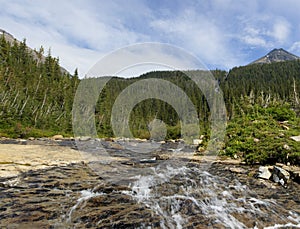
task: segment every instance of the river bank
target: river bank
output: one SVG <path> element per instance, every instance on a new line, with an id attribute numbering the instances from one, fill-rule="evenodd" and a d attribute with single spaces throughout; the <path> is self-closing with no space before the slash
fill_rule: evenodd
<path id="1" fill-rule="evenodd" d="M 65 138 L 57 135 L 52 138 L 26 139 L 12 139 L 4 138 L 0 139 L 0 177 L 12 177 L 31 170 L 45 169 L 57 166 L 63 166 L 75 163 L 88 163 L 86 156 L 78 147 L 81 143 L 86 144 L 94 140 L 87 138 L 82 138 L 76 143 L 74 138 Z M 172 140 L 167 142 L 160 142 L 160 149 L 151 154 L 151 158 L 154 158 L 158 160 L 168 160 L 173 157 L 179 158 L 200 163 L 206 162 L 213 163 L 218 163 L 230 165 L 231 171 L 237 173 L 243 170 L 239 170 L 238 167 L 246 164 L 239 158 L 235 159 L 225 156 L 217 157 L 216 155 L 210 156 L 199 155 L 198 153 L 194 153 L 197 147 L 193 146 L 182 146 L 179 148 L 180 141 L 176 141 Z M 133 139 L 129 140 L 119 139 L 113 139 L 98 139 L 103 147 L 109 151 L 121 151 L 130 146 L 135 146 L 139 143 L 146 143 L 141 146 L 147 146 L 147 140 L 141 139 Z M 300 183 L 300 166 L 293 166 L 276 163 L 276 165 L 291 173 L 291 178 Z M 129 161 L 128 163 L 134 159 L 127 155 L 123 158 L 121 153 L 113 156 L 113 160 L 120 160 Z M 113 153 L 105 156 L 109 156 L 111 160 Z"/>

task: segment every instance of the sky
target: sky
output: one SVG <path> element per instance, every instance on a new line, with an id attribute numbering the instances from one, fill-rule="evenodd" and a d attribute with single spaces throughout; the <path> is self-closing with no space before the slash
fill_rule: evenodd
<path id="1" fill-rule="evenodd" d="M 42 45 L 46 51 L 50 49 L 52 56 L 58 57 L 61 65 L 72 74 L 77 67 L 81 78 L 104 56 L 126 46 L 147 42 L 153 42 L 164 43 L 178 47 L 195 56 L 209 69 L 221 69 L 228 70 L 236 66 L 246 65 L 264 55 L 275 48 L 283 48 L 300 57 L 300 0 L 294 0 L 189 0 L 89 0 L 0 0 L 0 28 L 11 34 L 20 41 L 25 38 L 28 46 L 38 50 Z"/>

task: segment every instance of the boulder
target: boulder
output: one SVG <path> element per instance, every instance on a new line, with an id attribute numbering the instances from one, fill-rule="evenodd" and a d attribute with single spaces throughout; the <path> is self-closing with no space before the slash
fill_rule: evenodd
<path id="1" fill-rule="evenodd" d="M 266 179 L 267 180 L 271 178 L 272 174 L 270 171 L 268 166 L 260 166 L 259 168 L 259 172 L 257 177 L 262 179 Z"/>
<path id="2" fill-rule="evenodd" d="M 295 141 L 300 142 L 300 135 L 298 136 L 291 136 L 290 138 Z"/>
<path id="3" fill-rule="evenodd" d="M 279 179 L 280 181 L 279 177 L 275 174 L 272 174 L 272 179 L 275 183 L 279 183 Z"/>
<path id="4" fill-rule="evenodd" d="M 79 141 L 87 141 L 91 140 L 91 137 L 87 136 L 81 136 L 79 139 Z"/>
<path id="5" fill-rule="evenodd" d="M 290 178 L 290 173 L 282 168 L 278 167 L 279 166 L 274 166 L 273 169 L 272 174 L 273 174 L 272 178 L 274 182 L 279 183 L 284 186 L 285 185 L 287 184 Z"/>
<path id="6" fill-rule="evenodd" d="M 293 179 L 295 182 L 300 183 L 300 167 L 296 166 L 286 165 L 282 165 L 282 166 L 278 163 L 276 163 L 276 165 L 282 168 L 290 173 L 290 179 Z"/>
<path id="7" fill-rule="evenodd" d="M 64 138 L 63 135 L 55 135 L 51 138 L 54 140 L 62 140 Z"/>

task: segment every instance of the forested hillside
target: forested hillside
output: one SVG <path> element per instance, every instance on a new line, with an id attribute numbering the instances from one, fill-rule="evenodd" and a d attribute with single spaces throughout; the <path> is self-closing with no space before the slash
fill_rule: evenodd
<path id="1" fill-rule="evenodd" d="M 300 158 L 300 145 L 289 138 L 294 135 L 300 135 L 300 126 L 299 117 L 300 107 L 299 103 L 300 83 L 300 60 L 267 64 L 256 64 L 234 68 L 228 72 L 220 70 L 212 71 L 223 92 L 227 111 L 228 127 L 223 153 L 235 157 L 243 157 L 247 162 L 252 163 L 259 161 L 265 163 L 271 160 L 285 162 L 298 163 Z M 76 69 L 73 76 L 60 67 L 58 58 L 52 57 L 49 50 L 45 57 L 43 48 L 37 51 L 28 49 L 25 42 L 8 42 L 2 35 L 0 42 L 0 136 L 19 138 L 50 136 L 55 134 L 72 135 L 72 106 L 77 87 L 80 83 Z M 205 135 L 207 141 L 210 134 L 210 110 L 205 97 L 196 84 L 181 71 L 158 71 L 144 74 L 138 78 L 125 79 L 116 77 L 112 78 L 99 96 L 95 111 L 95 119 L 99 137 L 106 137 L 113 136 L 111 121 L 111 113 L 113 105 L 117 97 L 125 88 L 141 79 L 156 78 L 166 80 L 178 86 L 185 92 L 196 107 L 200 123 L 201 134 Z M 130 115 L 130 127 L 135 137 L 149 138 L 148 123 L 156 118 L 162 120 L 167 124 L 167 138 L 179 138 L 181 129 L 178 115 L 170 105 L 160 100 L 154 99 L 148 99 L 135 106 Z M 205 148 L 206 140 L 200 148 Z"/>
<path id="2" fill-rule="evenodd" d="M 60 67 L 58 58 L 53 58 L 49 51 L 46 57 L 44 57 L 44 51 L 42 47 L 39 51 L 32 51 L 27 48 L 25 40 L 22 42 L 7 42 L 2 35 L 0 38 L 0 116 L 0 133 L 5 136 L 22 137 L 49 135 L 58 132 L 71 133 L 71 113 L 74 94 L 79 81 L 77 75 L 72 76 L 65 71 Z"/>
<path id="3" fill-rule="evenodd" d="M 251 104 L 257 104 L 264 107 L 268 107 L 272 104 L 278 104 L 289 103 L 294 110 L 298 112 L 299 110 L 300 75 L 300 63 L 299 59 L 294 61 L 288 61 L 269 64 L 255 64 L 231 69 L 226 78 L 223 79 L 221 85 L 224 95 L 226 99 L 227 109 L 230 117 L 236 113 L 234 112 L 243 113 L 243 107 L 247 101 L 243 101 L 247 98 Z"/>

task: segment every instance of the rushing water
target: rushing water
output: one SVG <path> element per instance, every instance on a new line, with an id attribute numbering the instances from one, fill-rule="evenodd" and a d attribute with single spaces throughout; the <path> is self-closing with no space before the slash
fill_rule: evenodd
<path id="1" fill-rule="evenodd" d="M 297 213 L 292 211 L 286 212 L 285 208 L 278 205 L 274 199 L 258 199 L 256 193 L 252 192 L 247 186 L 242 184 L 237 180 L 233 180 L 223 177 L 217 176 L 205 171 L 200 170 L 197 166 L 188 165 L 189 167 L 176 168 L 168 167 L 162 171 L 155 172 L 155 174 L 150 176 L 140 176 L 131 186 L 132 191 L 124 191 L 123 193 L 130 195 L 139 202 L 150 208 L 157 214 L 161 216 L 162 220 L 160 223 L 160 228 L 184 228 L 187 224 L 196 226 L 198 221 L 207 222 L 206 226 L 232 228 L 261 228 L 266 222 L 270 221 L 268 228 L 277 228 L 281 226 L 289 226 L 300 227 L 300 217 Z M 272 223 L 272 221 L 281 223 Z"/>
<path id="2" fill-rule="evenodd" d="M 265 181 L 258 180 L 253 177 L 253 172 L 258 168 L 244 167 L 245 173 L 231 173 L 228 168 L 235 166 L 214 163 L 209 166 L 204 166 L 200 163 L 179 159 L 172 163 L 166 163 L 162 161 L 153 161 L 150 156 L 150 160 L 140 161 L 143 163 L 131 163 L 131 161 L 114 161 L 110 164 L 103 166 L 105 172 L 97 173 L 84 164 L 75 164 L 70 166 L 53 168 L 48 170 L 30 171 L 10 180 L 0 179 L 1 184 L 0 191 L 0 226 L 14 228 L 84 228 L 210 228 L 300 228 L 300 205 L 299 184 L 291 182 L 287 188 Z M 112 175 L 117 167 L 120 178 L 117 182 Z M 114 152 L 119 155 L 121 151 L 115 150 Z"/>

